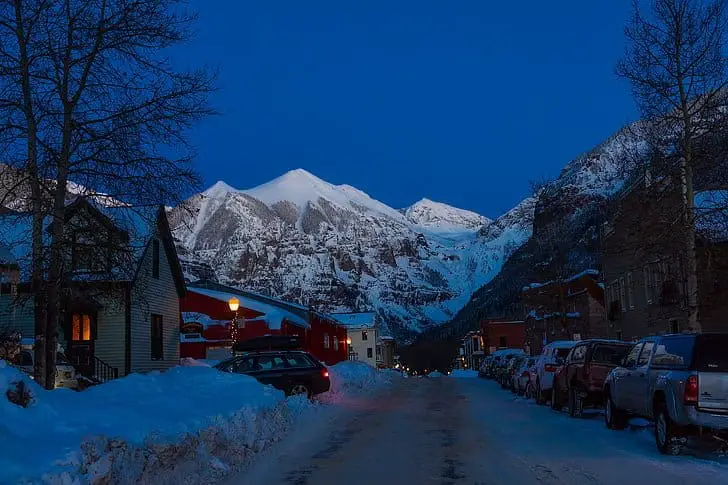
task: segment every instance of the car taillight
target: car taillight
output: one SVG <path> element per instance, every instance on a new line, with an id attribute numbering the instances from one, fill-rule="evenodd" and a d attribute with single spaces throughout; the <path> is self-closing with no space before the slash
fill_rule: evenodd
<path id="1" fill-rule="evenodd" d="M 697 404 L 698 400 L 698 376 L 692 375 L 688 377 L 686 382 L 684 394 L 684 404 Z"/>
<path id="2" fill-rule="evenodd" d="M 322 371 L 322 376 L 326 378 L 330 377 L 329 376 L 329 373 L 327 369 L 325 367 Z"/>
<path id="3" fill-rule="evenodd" d="M 547 364 L 544 366 L 544 370 L 547 372 L 556 372 L 556 371 L 558 368 L 558 366 L 551 364 Z"/>
<path id="4" fill-rule="evenodd" d="M 528 371 L 524 371 L 522 374 L 522 377 L 529 377 L 530 375 Z"/>

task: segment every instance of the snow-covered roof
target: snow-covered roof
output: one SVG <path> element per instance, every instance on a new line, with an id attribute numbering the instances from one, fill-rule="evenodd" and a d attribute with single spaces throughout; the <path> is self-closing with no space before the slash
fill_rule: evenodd
<path id="1" fill-rule="evenodd" d="M 375 312 L 357 312 L 353 313 L 333 313 L 331 316 L 343 325 L 349 327 L 374 327 L 376 314 Z"/>
<path id="2" fill-rule="evenodd" d="M 197 323 L 202 324 L 203 328 L 207 328 L 211 326 L 225 326 L 231 323 L 231 319 L 223 320 L 214 320 L 209 316 L 203 313 L 199 312 L 182 312 L 182 319 L 184 324 L 191 323 Z"/>
<path id="3" fill-rule="evenodd" d="M 600 275 L 599 271 L 594 269 L 587 269 L 565 279 L 563 282 L 568 283 L 575 281 L 580 278 L 587 275 L 597 277 Z M 522 291 L 527 291 L 531 289 L 535 289 L 547 286 L 556 282 L 554 280 L 550 280 L 542 283 L 536 282 L 530 283 L 522 288 Z"/>
<path id="4" fill-rule="evenodd" d="M 239 293 L 226 292 L 195 287 L 188 287 L 187 291 L 204 295 L 226 303 L 233 297 L 239 300 L 241 306 L 264 314 L 264 317 L 260 317 L 250 321 L 266 321 L 269 328 L 277 330 L 281 328 L 283 320 L 285 320 L 292 324 L 305 328 L 311 328 L 307 320 L 281 307 L 259 301 L 259 300 L 243 296 Z"/>

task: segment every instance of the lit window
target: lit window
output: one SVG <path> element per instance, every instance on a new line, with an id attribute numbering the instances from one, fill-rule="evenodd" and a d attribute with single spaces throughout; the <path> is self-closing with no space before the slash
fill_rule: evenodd
<path id="1" fill-rule="evenodd" d="M 76 341 L 91 341 L 91 316 L 84 314 L 73 314 L 72 319 L 72 336 L 71 340 Z"/>

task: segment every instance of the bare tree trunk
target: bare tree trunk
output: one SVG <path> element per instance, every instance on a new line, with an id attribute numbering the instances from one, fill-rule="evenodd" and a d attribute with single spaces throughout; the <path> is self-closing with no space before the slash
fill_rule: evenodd
<path id="1" fill-rule="evenodd" d="M 26 166 L 31 193 L 32 228 L 31 235 L 32 252 L 31 265 L 31 286 L 34 298 L 34 352 L 35 356 L 34 371 L 34 377 L 39 384 L 44 386 L 46 382 L 46 326 L 43 276 L 43 196 L 38 168 L 38 147 L 37 126 L 31 85 L 30 62 L 28 52 L 28 36 L 25 29 L 24 6 L 22 0 L 15 0 L 15 11 L 16 35 L 18 48 L 22 90 L 22 107 L 27 125 L 27 162 Z"/>
<path id="2" fill-rule="evenodd" d="M 680 166 L 683 200 L 685 211 L 686 275 L 686 284 L 688 315 L 688 330 L 695 332 L 701 332 L 701 327 L 699 320 L 699 316 L 697 268 L 695 236 L 694 197 L 692 168 L 686 160 L 687 156 L 682 158 Z"/>

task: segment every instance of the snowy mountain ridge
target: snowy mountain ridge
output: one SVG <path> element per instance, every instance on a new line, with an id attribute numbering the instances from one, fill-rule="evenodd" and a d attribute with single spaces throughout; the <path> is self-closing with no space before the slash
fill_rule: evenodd
<path id="1" fill-rule="evenodd" d="M 333 185 L 302 169 L 296 169 L 253 189 L 239 190 L 221 181 L 187 200 L 185 204 L 170 211 L 170 219 L 184 268 L 189 279 L 213 277 L 226 284 L 237 285 L 330 311 L 378 311 L 390 323 L 394 334 L 418 332 L 430 325 L 447 321 L 465 304 L 473 291 L 493 277 L 508 256 L 529 237 L 533 204 L 521 220 L 500 221 L 501 230 L 485 237 L 479 231 L 496 222 L 475 213 L 425 199 L 401 211 L 392 208 L 350 185 Z"/>

